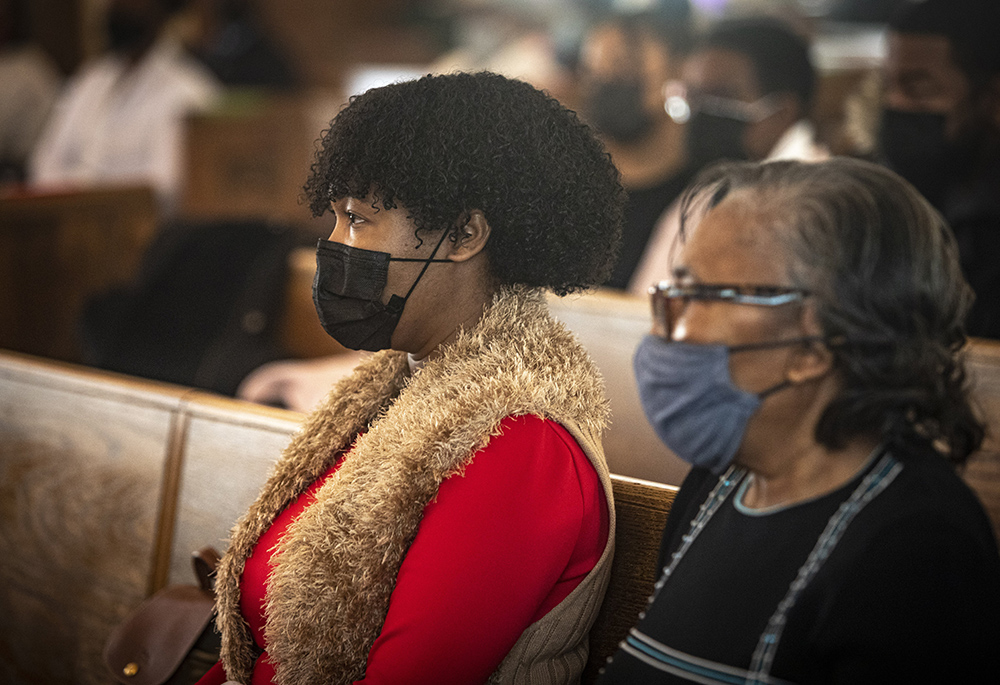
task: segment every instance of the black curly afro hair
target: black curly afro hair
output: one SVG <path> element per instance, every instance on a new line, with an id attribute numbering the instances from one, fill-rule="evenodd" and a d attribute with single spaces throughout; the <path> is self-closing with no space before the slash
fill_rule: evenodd
<path id="1" fill-rule="evenodd" d="M 577 115 L 529 84 L 488 72 L 437 75 L 373 89 L 351 98 L 349 105 L 336 116 L 323 137 L 305 191 L 313 214 L 320 217 L 338 198 L 370 196 L 385 208 L 404 207 L 415 224 L 418 238 L 422 232 L 457 228 L 472 209 L 482 211 L 492 229 L 486 250 L 493 277 L 501 284 L 548 288 L 560 295 L 602 284 L 610 274 L 620 242 L 624 194 L 618 172 L 604 148 Z"/>

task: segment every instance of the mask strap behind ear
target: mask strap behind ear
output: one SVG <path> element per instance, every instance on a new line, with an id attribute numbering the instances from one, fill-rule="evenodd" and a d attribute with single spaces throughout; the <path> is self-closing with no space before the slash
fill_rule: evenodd
<path id="1" fill-rule="evenodd" d="M 771 395 L 779 391 L 787 388 L 793 385 L 793 383 L 787 379 L 774 386 L 757 393 L 757 397 L 762 401 Z"/>
<path id="2" fill-rule="evenodd" d="M 771 349 L 809 343 L 826 342 L 824 336 L 804 336 L 802 337 L 782 340 L 761 342 L 727 346 L 729 353 L 737 352 Z"/>
<path id="3" fill-rule="evenodd" d="M 442 244 L 451 231 L 451 229 L 446 229 L 443 233 L 441 238 L 428 259 L 390 259 L 390 261 L 421 261 L 425 262 L 423 267 L 407 293 L 403 298 L 404 302 L 408 299 L 411 294 L 431 263 L 440 262 L 451 262 L 447 259 L 433 259 Z"/>
<path id="4" fill-rule="evenodd" d="M 826 343 L 826 340 L 821 336 L 805 336 L 805 337 L 787 340 L 767 342 L 763 343 L 755 343 L 731 347 L 730 350 L 741 351 L 759 349 L 766 349 L 799 344 L 810 344 L 818 342 Z M 795 384 L 791 381 L 786 379 L 772 387 L 757 393 L 757 397 L 762 401 L 771 395 Z"/>

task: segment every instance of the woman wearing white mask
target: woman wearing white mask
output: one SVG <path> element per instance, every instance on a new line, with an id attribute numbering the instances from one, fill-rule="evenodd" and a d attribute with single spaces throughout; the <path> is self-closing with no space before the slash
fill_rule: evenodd
<path id="1" fill-rule="evenodd" d="M 576 115 L 530 85 L 489 73 L 439 75 L 371 90 L 353 99 L 326 131 L 306 189 L 315 215 L 330 211 L 337 220 L 329 241 L 320 241 L 313 296 L 324 329 L 349 349 L 373 351 L 306 420 L 248 513 L 236 526 L 216 583 L 223 659 L 201 682 L 207 685 L 230 679 L 247 685 L 310 683 L 570 683 L 578 680 L 587 657 L 587 637 L 606 588 L 614 542 L 610 482 L 600 442 L 608 411 L 600 376 L 581 345 L 547 311 L 542 289 L 564 294 L 597 284 L 607 277 L 620 234 L 623 192 L 607 153 Z"/>
<path id="2" fill-rule="evenodd" d="M 636 353 L 635 368 L 644 410 L 663 441 L 694 466 L 678 494 L 665 529 L 660 560 L 663 571 L 651 603 L 606 670 L 601 683 L 817 683 L 970 682 L 988 669 L 1000 637 L 1000 559 L 990 525 L 976 498 L 953 471 L 982 441 L 983 429 L 970 408 L 959 352 L 965 341 L 962 322 L 972 295 L 959 270 L 954 239 L 940 217 L 912 187 L 887 170 L 858 160 L 838 159 L 813 165 L 791 162 L 729 165 L 706 172 L 686 197 L 702 219 L 687 235 L 672 281 L 652 288 L 654 328 Z"/>

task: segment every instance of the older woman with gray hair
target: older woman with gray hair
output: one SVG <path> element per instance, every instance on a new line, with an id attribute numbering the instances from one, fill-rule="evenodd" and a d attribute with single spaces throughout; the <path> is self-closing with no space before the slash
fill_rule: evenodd
<path id="1" fill-rule="evenodd" d="M 663 536 L 660 578 L 651 602 L 606 669 L 601 683 L 807 683 L 974 682 L 991 670 L 1000 640 L 1000 560 L 991 527 L 976 497 L 954 472 L 982 442 L 983 430 L 970 405 L 960 351 L 966 341 L 962 322 L 973 296 L 959 269 L 954 239 L 942 219 L 910 185 L 882 167 L 855 160 L 839 159 L 813 165 L 790 162 L 728 165 L 708 171 L 686 195 L 686 215 L 700 220 L 688 231 L 672 281 L 652 287 L 653 330 L 636 351 L 635 368 L 644 410 L 663 441 L 693 466 L 676 499 Z"/>

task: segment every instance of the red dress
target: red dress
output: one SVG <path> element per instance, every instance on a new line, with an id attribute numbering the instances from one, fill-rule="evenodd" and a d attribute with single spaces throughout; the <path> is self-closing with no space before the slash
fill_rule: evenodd
<path id="1" fill-rule="evenodd" d="M 461 476 L 453 476 L 441 483 L 436 499 L 426 506 L 418 532 L 400 567 L 383 628 L 368 655 L 365 679 L 357 682 L 369 685 L 395 683 L 440 683 L 445 667 L 449 683 L 482 683 L 491 675 L 524 630 L 568 595 L 597 563 L 608 540 L 608 512 L 598 475 L 579 445 L 560 424 L 533 416 L 507 417 L 501 424 L 502 432 L 477 454 Z M 241 583 L 241 610 L 258 645 L 264 646 L 264 595 L 274 547 L 290 523 L 314 500 L 316 491 L 337 469 L 343 458 L 284 510 L 258 541 L 246 564 Z M 265 652 L 256 663 L 250 685 L 271 685 L 275 671 Z M 227 679 L 220 661 L 197 685 L 219 685 Z"/>

